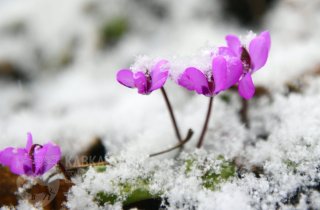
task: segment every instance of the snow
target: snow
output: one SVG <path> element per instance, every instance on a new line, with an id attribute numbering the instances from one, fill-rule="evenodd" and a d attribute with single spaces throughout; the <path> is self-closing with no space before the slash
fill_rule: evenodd
<path id="1" fill-rule="evenodd" d="M 254 74 L 254 83 L 266 88 L 272 97 L 256 97 L 249 102 L 248 116 L 250 127 L 246 127 L 240 119 L 241 100 L 237 92 L 229 91 L 215 98 L 213 111 L 204 145 L 204 150 L 195 151 L 195 145 L 204 119 L 208 101 L 206 97 L 190 93 L 174 84 L 181 72 L 188 66 L 193 66 L 205 71 L 211 68 L 210 54 L 218 44 L 225 44 L 224 36 L 230 33 L 245 37 L 251 28 L 242 28 L 237 24 L 224 21 L 221 17 L 221 7 L 218 1 L 204 1 L 201 5 L 191 0 L 182 2 L 165 0 L 155 2 L 137 1 L 110 1 L 106 4 L 96 0 L 81 1 L 75 0 L 64 1 L 32 0 L 27 2 L 17 1 L 0 1 L 0 61 L 9 61 L 18 66 L 21 71 L 29 77 L 31 81 L 0 81 L 0 148 L 11 146 L 24 146 L 27 132 L 32 132 L 36 143 L 44 143 L 51 140 L 60 145 L 64 155 L 72 157 L 86 149 L 94 137 L 100 137 L 107 150 L 109 159 L 115 166 L 100 174 L 93 168 L 74 178 L 75 186 L 69 191 L 67 206 L 72 209 L 121 209 L 120 202 L 102 208 L 93 200 L 99 191 L 120 193 L 116 183 L 135 182 L 138 177 L 145 178 L 153 174 L 148 187 L 152 193 L 161 192 L 171 205 L 169 209 L 191 209 L 195 206 L 199 209 L 295 209 L 320 208 L 319 180 L 320 134 L 320 80 L 318 75 L 310 75 L 319 65 L 320 24 L 319 1 L 279 0 L 267 14 L 263 24 L 253 31 L 258 34 L 265 29 L 270 31 L 272 43 L 270 55 L 266 66 Z M 146 96 L 142 96 L 116 83 L 115 76 L 117 70 L 130 67 L 134 70 L 149 65 L 160 59 L 170 60 L 172 78 L 165 86 L 173 106 L 183 137 L 190 127 L 196 132 L 184 149 L 186 153 L 174 160 L 177 151 L 153 158 L 146 158 L 150 154 L 168 148 L 177 142 L 164 102 L 159 91 Z M 212 161 L 209 166 L 213 166 L 220 154 L 226 159 L 237 163 L 239 175 L 225 181 L 214 191 L 203 188 L 201 184 L 201 170 L 193 169 L 192 175 L 186 176 L 184 162 L 191 156 L 202 164 L 206 158 Z M 129 29 L 115 46 L 103 49 L 99 45 L 99 28 L 114 17 L 125 17 L 129 23 Z M 304 85 L 301 93 L 287 93 L 286 83 L 301 80 Z M 21 200 L 17 209 L 31 209 L 29 202 Z M 296 194 L 300 190 L 296 205 L 286 201 Z M 254 167 L 261 167 L 263 172 L 258 176 L 252 172 Z M 70 54 L 72 60 L 66 64 L 61 61 Z M 222 98 L 227 96 L 229 103 Z"/>

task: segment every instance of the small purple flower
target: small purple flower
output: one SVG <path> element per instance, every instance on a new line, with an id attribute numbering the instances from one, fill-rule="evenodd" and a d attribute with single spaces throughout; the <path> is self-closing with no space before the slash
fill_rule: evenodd
<path id="1" fill-rule="evenodd" d="M 240 59 L 235 56 L 226 56 L 222 54 L 217 54 L 219 55 L 214 55 L 212 62 L 212 69 L 204 72 L 194 67 L 190 67 L 186 69 L 178 79 L 178 84 L 182 86 L 191 91 L 195 91 L 199 94 L 202 94 L 206 96 L 211 97 L 215 95 L 224 90 L 228 89 L 238 81 L 242 73 L 242 64 Z"/>
<path id="2" fill-rule="evenodd" d="M 16 148 L 10 147 L 6 148 L 0 152 L 0 164 L 9 167 L 12 173 L 19 175 L 38 176 L 43 174 L 56 165 L 59 161 L 61 157 L 61 152 L 59 146 L 55 145 L 54 143 L 50 142 L 44 145 L 33 144 L 32 136 L 31 133 L 28 133 L 27 143 L 25 148 Z"/>
<path id="3" fill-rule="evenodd" d="M 254 37 L 250 42 L 248 46 L 240 42 L 240 40 L 237 36 L 233 35 L 227 35 L 226 37 L 227 47 L 219 47 L 219 54 L 227 55 L 231 56 L 235 56 L 241 59 L 243 66 L 243 71 L 241 76 L 239 80 L 238 89 L 240 95 L 247 100 L 253 97 L 255 91 L 255 87 L 252 80 L 252 74 L 264 66 L 267 60 L 270 49 L 271 41 L 270 34 L 268 31 L 264 31 L 259 35 Z"/>
<path id="4" fill-rule="evenodd" d="M 155 64 L 150 70 L 148 69 L 135 72 L 133 72 L 129 69 L 127 69 L 119 70 L 117 74 L 117 81 L 123 85 L 130 88 L 136 88 L 138 89 L 138 93 L 146 95 L 150 94 L 153 91 L 162 87 L 165 83 L 168 77 L 169 73 L 168 61 L 164 60 L 161 60 Z"/>

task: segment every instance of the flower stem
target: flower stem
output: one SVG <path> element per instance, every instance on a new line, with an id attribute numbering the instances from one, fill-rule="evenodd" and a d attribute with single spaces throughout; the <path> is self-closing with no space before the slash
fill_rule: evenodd
<path id="1" fill-rule="evenodd" d="M 251 127 L 250 126 L 248 118 L 248 102 L 247 100 L 242 98 L 241 100 L 242 106 L 239 112 L 241 121 L 245 126 L 247 128 Z"/>
<path id="2" fill-rule="evenodd" d="M 204 125 L 203 126 L 202 131 L 197 144 L 197 148 L 201 148 L 202 145 L 204 140 L 204 137 L 206 133 L 210 117 L 211 113 L 212 106 L 213 102 L 213 97 L 210 97 L 209 101 L 209 105 L 207 111 L 207 113 Z"/>
<path id="3" fill-rule="evenodd" d="M 57 165 L 59 168 L 61 172 L 68 181 L 71 181 L 71 179 L 66 170 L 64 165 L 63 165 L 61 161 L 59 161 Z"/>
<path id="4" fill-rule="evenodd" d="M 186 137 L 183 141 L 179 142 L 178 144 L 173 147 L 163 151 L 151 154 L 151 155 L 148 156 L 151 157 L 152 157 L 167 153 L 168 152 L 173 151 L 175 149 L 180 148 L 186 143 L 190 140 L 193 134 L 193 133 L 192 129 L 189 129 Z"/>
<path id="5" fill-rule="evenodd" d="M 167 107 L 169 111 L 172 123 L 173 123 L 176 135 L 177 138 L 179 142 L 182 142 L 182 140 L 180 132 L 174 115 L 173 110 L 167 95 L 165 90 L 163 86 L 161 89 L 161 91 L 163 96 L 165 100 Z"/>

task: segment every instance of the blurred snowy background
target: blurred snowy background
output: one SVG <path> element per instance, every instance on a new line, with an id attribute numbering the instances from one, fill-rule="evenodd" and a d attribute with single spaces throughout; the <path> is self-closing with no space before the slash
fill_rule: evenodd
<path id="1" fill-rule="evenodd" d="M 130 66 L 138 55 L 169 58 L 176 56 L 191 56 L 208 43 L 216 45 L 224 44 L 224 37 L 228 32 L 245 36 L 250 29 L 258 33 L 269 29 L 272 36 L 272 47 L 269 60 L 265 68 L 254 76 L 255 84 L 260 84 L 273 91 L 279 91 L 284 88 L 284 83 L 294 79 L 304 72 L 316 68 L 320 61 L 319 47 L 320 43 L 320 1 L 283 0 L 279 1 L 264 0 L 254 1 L 230 1 L 209 0 L 200 2 L 189 0 L 182 2 L 165 0 L 159 1 L 121 1 L 111 0 L 105 1 L 83 0 L 54 1 L 46 0 L 18 1 L 0 0 L 0 117 L 0 147 L 24 144 L 26 131 L 31 131 L 38 141 L 54 140 L 65 149 L 72 148 L 71 152 L 77 152 L 87 145 L 90 140 L 97 136 L 101 137 L 112 152 L 118 152 L 125 147 L 133 149 L 142 144 L 145 152 L 150 147 L 149 151 L 173 141 L 167 137 L 174 134 L 160 94 L 156 92 L 147 97 L 138 95 L 135 91 L 120 86 L 115 79 L 115 74 L 118 69 Z M 187 92 L 171 83 L 167 89 L 177 111 L 178 119 L 184 128 L 196 125 L 202 120 L 206 106 L 204 97 L 186 98 Z M 114 144 L 121 145 L 114 148 Z"/>
<path id="2" fill-rule="evenodd" d="M 91 144 L 93 139 L 100 138 L 108 154 L 147 154 L 161 150 L 176 142 L 170 119 L 160 92 L 154 92 L 149 96 L 143 96 L 118 84 L 115 79 L 116 70 L 131 66 L 138 55 L 166 58 L 170 61 L 185 56 L 192 56 L 208 46 L 225 44 L 224 37 L 228 32 L 244 36 L 251 30 L 257 33 L 266 30 L 270 31 L 272 43 L 268 64 L 253 77 L 256 84 L 266 88 L 272 96 L 272 101 L 267 97 L 256 98 L 250 103 L 249 116 L 252 125 L 249 130 L 243 125 L 238 114 L 241 104 L 238 95 L 229 93 L 231 102 L 227 103 L 219 97 L 215 102 L 213 113 L 205 145 L 210 153 L 222 154 L 229 158 L 242 157 L 252 164 L 264 164 L 270 160 L 270 165 L 265 165 L 267 171 L 275 169 L 279 160 L 290 158 L 299 161 L 309 158 L 313 166 L 319 164 L 320 116 L 320 81 L 316 75 L 320 68 L 320 1 L 286 0 L 205 0 L 201 1 L 189 0 L 180 1 L 162 0 L 157 1 L 141 0 L 67 0 L 63 1 L 41 0 L 0 0 L 0 147 L 24 145 L 27 131 L 32 132 L 36 142 L 41 143 L 50 139 L 62 146 L 64 156 L 72 156 L 83 151 Z M 194 129 L 195 136 L 185 149 L 192 151 L 201 128 L 207 105 L 207 98 L 189 93 L 176 85 L 172 81 L 167 81 L 166 88 L 173 105 L 183 134 L 189 127 Z M 291 185 L 283 191 L 294 190 L 302 181 L 293 175 Z M 301 150 L 301 141 L 305 141 L 312 145 L 313 152 Z M 247 198 L 242 201 L 244 207 L 258 201 Z M 289 182 L 275 178 L 273 185 Z M 320 172 L 313 172 L 312 178 L 318 177 Z M 231 193 L 236 189 L 229 186 Z M 275 201 L 265 202 L 275 205 Z M 274 177 L 282 177 L 280 173 Z M 302 77 L 304 83 L 300 85 Z"/>

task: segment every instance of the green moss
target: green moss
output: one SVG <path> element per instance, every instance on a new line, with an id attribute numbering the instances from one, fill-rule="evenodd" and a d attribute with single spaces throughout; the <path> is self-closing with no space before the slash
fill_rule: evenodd
<path id="1" fill-rule="evenodd" d="M 285 165 L 286 165 L 288 169 L 293 170 L 291 171 L 296 172 L 297 168 L 299 165 L 299 164 L 291 160 L 288 159 L 283 161 Z"/>
<path id="2" fill-rule="evenodd" d="M 201 175 L 202 183 L 203 187 L 211 190 L 215 190 L 220 184 L 226 181 L 230 178 L 235 176 L 236 172 L 236 167 L 234 163 L 229 161 L 225 160 L 224 156 L 221 155 L 216 158 L 216 161 L 219 161 L 218 166 L 219 167 L 213 167 L 208 169 L 208 164 L 210 164 L 206 161 L 202 163 L 197 162 L 197 160 L 195 157 L 191 157 L 185 160 L 185 171 L 186 175 L 190 175 L 190 173 L 193 169 L 195 166 L 196 168 L 194 169 L 198 170 L 202 171 L 202 177 Z"/>
<path id="3" fill-rule="evenodd" d="M 118 198 L 118 196 L 114 194 L 110 193 L 100 192 L 98 192 L 95 197 L 95 201 L 96 203 L 97 201 L 98 205 L 103 206 L 106 204 L 112 204 L 116 203 L 116 202 Z"/>
<path id="4" fill-rule="evenodd" d="M 219 160 L 223 159 L 221 164 L 220 166 L 220 170 L 218 171 L 213 170 L 209 170 L 206 172 L 204 174 L 201 178 L 202 178 L 202 182 L 203 186 L 204 187 L 211 190 L 215 190 L 220 184 L 226 181 L 230 178 L 235 176 L 236 170 L 236 169 L 235 165 L 231 162 L 224 160 L 225 159 L 221 156 L 222 157 L 218 157 Z"/>
<path id="5" fill-rule="evenodd" d="M 100 41 L 101 47 L 104 47 L 109 45 L 113 45 L 117 43 L 123 36 L 128 30 L 128 20 L 122 17 L 118 17 L 111 20 L 102 25 L 100 29 Z"/>
<path id="6" fill-rule="evenodd" d="M 157 195 L 155 195 L 151 194 L 149 190 L 144 188 L 139 188 L 137 189 L 136 189 L 128 195 L 123 204 L 126 205 L 136 202 L 148 199 L 160 197 Z"/>
<path id="7" fill-rule="evenodd" d="M 158 198 L 161 194 L 162 193 L 153 194 L 150 192 L 149 187 L 149 183 L 150 183 L 149 179 L 137 178 L 136 180 L 124 182 L 125 183 L 118 183 L 120 193 L 117 195 L 113 193 L 101 192 L 100 192 L 96 195 L 95 200 L 100 206 L 102 206 L 106 204 L 113 204 L 117 201 L 121 201 L 123 205 L 127 205 L 136 202 L 148 199 L 154 198 Z"/>
<path id="8" fill-rule="evenodd" d="M 225 161 L 221 166 L 221 168 L 220 175 L 222 179 L 226 180 L 230 178 L 231 177 L 235 176 L 236 170 L 235 164 L 231 162 Z"/>
<path id="9" fill-rule="evenodd" d="M 186 174 L 189 174 L 190 173 L 195 162 L 195 159 L 189 159 L 185 160 L 185 170 Z"/>
<path id="10" fill-rule="evenodd" d="M 150 199 L 155 199 L 160 198 L 163 193 L 160 189 L 157 193 L 150 191 L 151 178 L 153 177 L 152 172 L 148 178 L 142 177 L 138 177 L 133 179 L 122 181 L 112 181 L 113 186 L 117 188 L 116 192 L 100 192 L 97 194 L 95 199 L 98 204 L 102 206 L 106 204 L 113 204 L 116 202 L 121 202 L 124 206 L 140 201 Z M 192 176 L 191 171 L 196 170 L 203 173 L 201 177 L 203 187 L 210 190 L 214 190 L 218 189 L 221 184 L 226 181 L 235 176 L 236 172 L 236 168 L 235 164 L 230 161 L 225 160 L 223 156 L 218 156 L 214 162 L 214 166 L 208 169 L 208 165 L 210 161 L 198 162 L 196 157 L 192 156 L 184 160 L 184 169 L 187 176 Z"/>
<path id="11" fill-rule="evenodd" d="M 107 167 L 105 166 L 96 166 L 93 168 L 97 171 L 95 172 L 101 173 L 106 171 Z"/>

